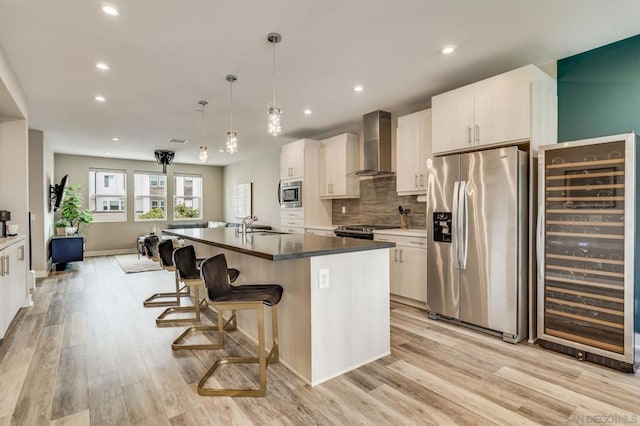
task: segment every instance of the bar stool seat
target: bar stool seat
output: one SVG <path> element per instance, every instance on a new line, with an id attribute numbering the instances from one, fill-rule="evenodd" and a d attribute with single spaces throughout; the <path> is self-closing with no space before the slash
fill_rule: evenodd
<path id="1" fill-rule="evenodd" d="M 224 253 L 203 261 L 201 268 L 201 272 L 207 291 L 207 303 L 217 311 L 218 323 L 218 343 L 210 349 L 224 349 L 224 329 L 223 314 L 225 310 L 231 310 L 235 318 L 235 310 L 255 310 L 257 318 L 258 340 L 258 357 L 222 357 L 216 360 L 198 383 L 198 394 L 208 396 L 249 396 L 254 397 L 266 395 L 266 369 L 269 364 L 279 362 L 277 306 L 283 295 L 283 287 L 277 284 L 259 284 L 236 286 L 230 284 L 227 273 L 227 265 Z M 207 387 L 206 383 L 219 367 L 229 363 L 252 364 L 259 364 L 259 389 L 220 388 Z M 271 306 L 272 339 L 273 343 L 269 354 L 265 356 L 264 306 Z"/>

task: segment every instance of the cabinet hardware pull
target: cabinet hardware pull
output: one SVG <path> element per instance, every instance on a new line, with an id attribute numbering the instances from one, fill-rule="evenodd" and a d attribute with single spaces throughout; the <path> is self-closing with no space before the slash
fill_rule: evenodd
<path id="1" fill-rule="evenodd" d="M 475 139 L 476 143 L 479 143 L 479 125 L 476 124 L 475 127 Z"/>
<path id="2" fill-rule="evenodd" d="M 415 177 L 414 181 L 416 189 L 418 186 L 418 174 L 416 174 Z"/>
<path id="3" fill-rule="evenodd" d="M 398 250 L 397 248 L 393 251 L 395 251 L 395 255 L 394 258 L 395 262 L 398 262 Z"/>
<path id="4" fill-rule="evenodd" d="M 10 260 L 9 262 L 10 255 L 6 255 L 5 257 L 6 265 L 6 275 L 10 275 Z"/>
<path id="5" fill-rule="evenodd" d="M 24 246 L 20 246 L 20 255 L 19 259 L 20 261 L 24 261 L 24 256 L 25 250 L 24 252 L 25 247 Z"/>
<path id="6" fill-rule="evenodd" d="M 0 259 L 0 277 L 5 275 L 4 272 L 4 256 L 1 256 Z"/>
<path id="7" fill-rule="evenodd" d="M 403 263 L 402 256 L 403 250 L 401 249 L 399 249 L 400 254 L 399 261 L 401 263 Z"/>
<path id="8" fill-rule="evenodd" d="M 409 242 L 413 244 L 423 245 L 425 244 L 424 242 L 412 241 Z"/>
<path id="9" fill-rule="evenodd" d="M 470 145 L 472 144 L 471 131 L 472 131 L 471 126 L 468 126 L 468 144 Z"/>
<path id="10" fill-rule="evenodd" d="M 420 176 L 420 186 L 423 187 L 425 186 L 425 181 L 424 174 L 421 173 Z"/>

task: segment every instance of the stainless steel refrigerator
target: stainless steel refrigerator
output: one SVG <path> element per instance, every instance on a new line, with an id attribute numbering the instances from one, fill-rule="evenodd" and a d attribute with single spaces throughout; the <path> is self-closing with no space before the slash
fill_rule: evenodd
<path id="1" fill-rule="evenodd" d="M 528 166 L 527 155 L 515 146 L 434 158 L 428 161 L 427 216 L 430 237 L 428 243 L 427 304 L 430 317 L 447 319 L 501 334 L 504 340 L 515 343 L 527 338 L 527 270 L 528 224 L 527 208 Z"/>

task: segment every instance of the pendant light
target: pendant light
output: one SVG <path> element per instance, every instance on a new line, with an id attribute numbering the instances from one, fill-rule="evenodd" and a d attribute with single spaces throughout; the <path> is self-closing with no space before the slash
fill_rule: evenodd
<path id="1" fill-rule="evenodd" d="M 233 75 L 227 75 L 226 79 L 230 84 L 230 122 L 229 129 L 227 132 L 226 147 L 225 149 L 227 153 L 233 154 L 237 152 L 237 132 L 233 131 L 233 94 L 232 87 L 234 82 L 237 81 L 237 77 Z"/>
<path id="2" fill-rule="evenodd" d="M 280 135 L 282 131 L 281 122 L 282 109 L 276 102 L 276 91 L 275 87 L 276 71 L 275 46 L 281 41 L 282 37 L 279 33 L 270 33 L 267 35 L 267 39 L 273 46 L 273 102 L 268 105 L 268 133 L 274 136 Z"/>
<path id="3" fill-rule="evenodd" d="M 205 137 L 204 123 L 205 119 L 205 108 L 208 104 L 208 101 L 201 100 L 197 103 L 202 107 L 200 108 L 201 114 L 201 139 L 204 143 Z M 200 146 L 198 158 L 203 163 L 207 162 L 208 157 L 207 146 Z"/>

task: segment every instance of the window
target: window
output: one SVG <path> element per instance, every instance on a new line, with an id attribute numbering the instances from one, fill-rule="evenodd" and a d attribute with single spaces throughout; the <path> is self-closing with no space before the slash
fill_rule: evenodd
<path id="1" fill-rule="evenodd" d="M 93 211 L 94 222 L 118 222 L 127 220 L 126 211 L 126 170 L 120 170 L 90 169 L 89 174 L 89 208 Z"/>
<path id="2" fill-rule="evenodd" d="M 108 187 L 113 186 L 115 178 L 115 175 L 111 174 L 105 174 L 104 177 L 104 187 L 106 188 L 110 188 Z"/>
<path id="3" fill-rule="evenodd" d="M 134 172 L 135 213 L 135 220 L 166 220 L 166 175 L 156 173 L 138 172 Z"/>
<path id="4" fill-rule="evenodd" d="M 174 219 L 202 219 L 202 176 L 196 175 L 192 175 L 174 174 Z"/>

